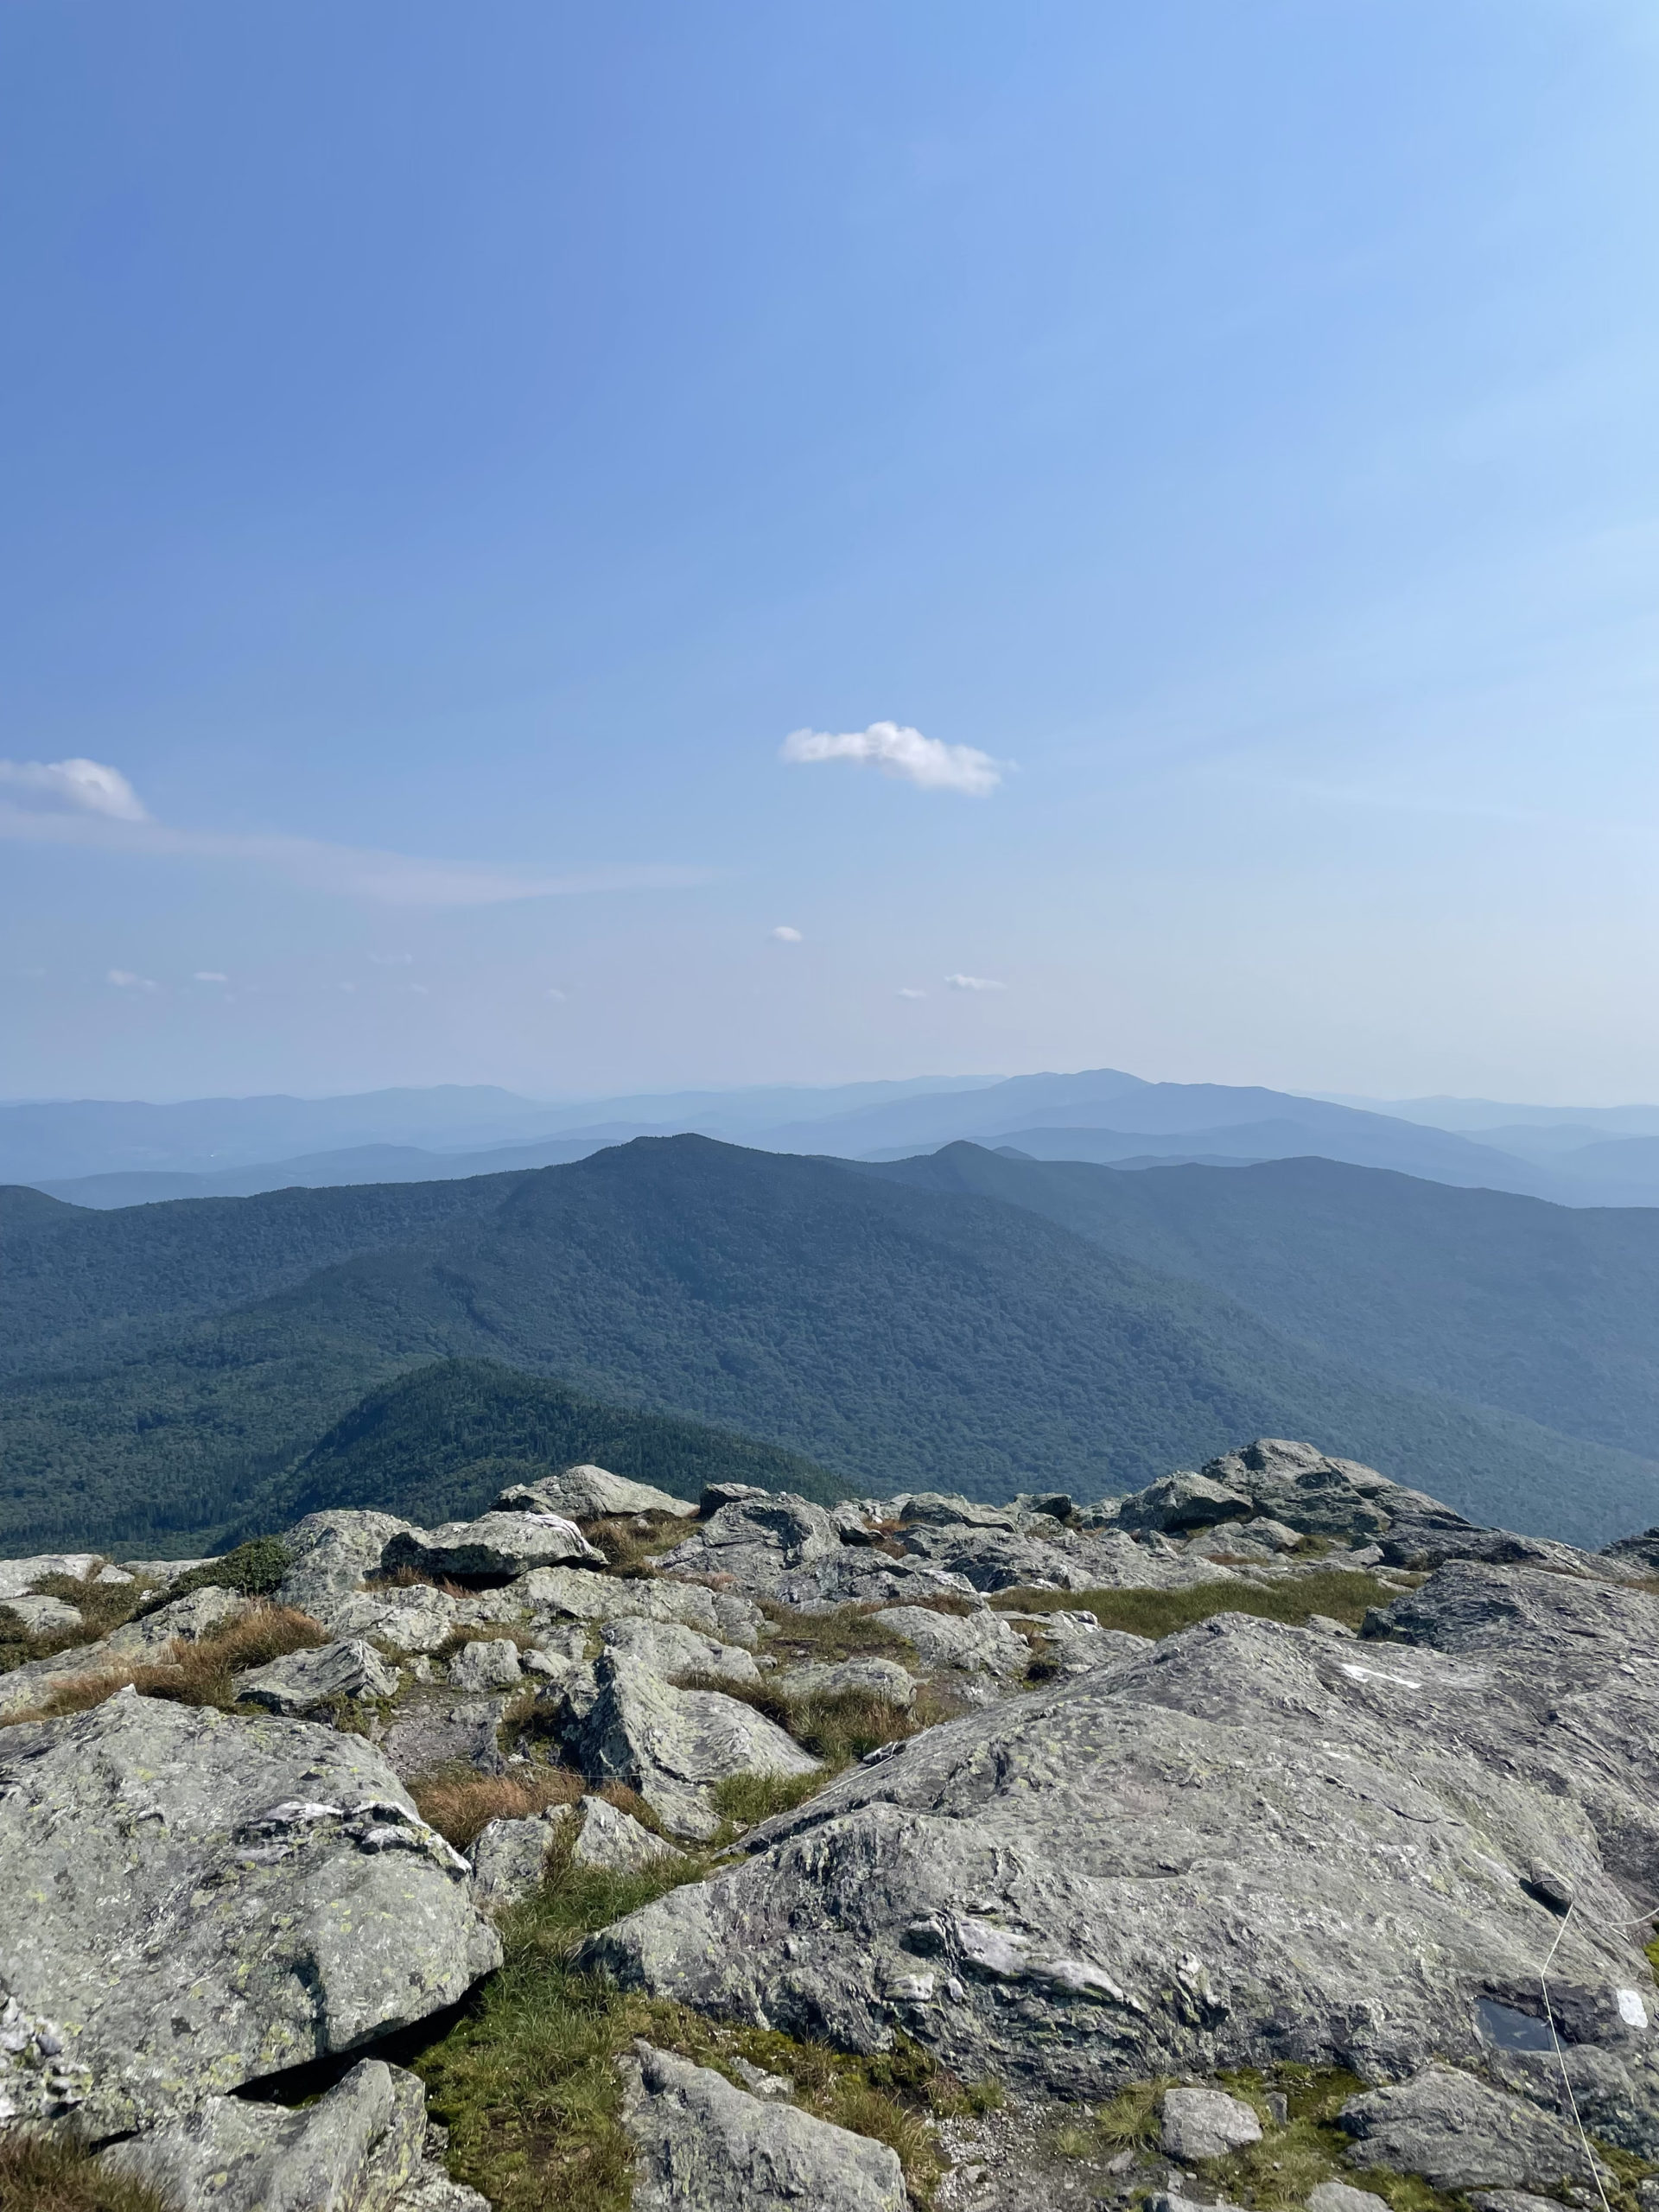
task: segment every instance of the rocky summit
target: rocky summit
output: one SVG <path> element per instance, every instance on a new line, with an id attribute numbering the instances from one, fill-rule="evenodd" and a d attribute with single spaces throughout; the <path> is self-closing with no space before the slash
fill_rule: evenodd
<path id="1" fill-rule="evenodd" d="M 1659 2000 L 1649 1957 L 1659 1897 L 1659 1539 L 1651 1529 L 1595 1554 L 1467 1522 L 1425 1494 L 1308 1445 L 1264 1440 L 1114 1500 L 1035 1492 L 996 1507 L 935 1491 L 820 1503 L 735 1482 L 710 1484 L 697 1507 L 590 1464 L 518 1480 L 474 1519 L 423 1529 L 381 1512 L 322 1511 L 214 1561 L 116 1563 L 80 1553 L 0 1563 L 0 2196 L 28 2204 L 31 2161 L 57 2157 L 145 2212 L 509 2212 L 553 2202 L 659 2212 L 1034 2212 L 1073 2205 L 1351 2212 L 1659 2212 Z"/>

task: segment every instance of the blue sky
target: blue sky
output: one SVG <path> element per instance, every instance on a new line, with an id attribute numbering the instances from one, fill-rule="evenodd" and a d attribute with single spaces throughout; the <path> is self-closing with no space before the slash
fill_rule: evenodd
<path id="1" fill-rule="evenodd" d="M 1659 1094 L 1656 575 L 1659 574 L 1659 16 L 1640 0 L 1160 0 L 1161 4 L 565 5 L 23 0 L 0 13 L 0 278 L 7 302 L 0 435 L 0 1095 L 143 1096 L 493 1079 L 546 1096 L 655 1086 L 1083 1065 L 1387 1095 L 1440 1090 L 1591 1103 Z"/>

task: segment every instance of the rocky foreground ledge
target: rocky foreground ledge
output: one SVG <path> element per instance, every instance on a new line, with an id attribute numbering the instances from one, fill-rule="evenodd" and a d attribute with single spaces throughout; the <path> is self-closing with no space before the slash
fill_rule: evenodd
<path id="1" fill-rule="evenodd" d="M 190 2212 L 444 2212 L 549 2206 L 980 2212 L 1205 2202 L 1328 2212 L 1546 2212 L 1548 2205 L 1659 2212 L 1659 2070 L 1650 1915 L 1659 1891 L 1659 1531 L 1592 1554 L 1470 1524 L 1432 1499 L 1307 1446 L 1263 1441 L 1118 1501 L 1034 1495 L 999 1509 L 930 1492 L 824 1508 L 730 1484 L 687 1503 L 591 1467 L 513 1486 L 479 1520 L 426 1530 L 374 1512 L 326 1512 L 219 1561 L 114 1565 L 88 1554 L 1 1563 L 0 1929 L 0 2199 L 19 2202 L 54 2159 L 63 2202 Z"/>

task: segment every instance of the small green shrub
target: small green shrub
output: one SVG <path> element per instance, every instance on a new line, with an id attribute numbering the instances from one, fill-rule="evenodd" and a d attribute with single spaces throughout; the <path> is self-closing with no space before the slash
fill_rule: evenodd
<path id="1" fill-rule="evenodd" d="M 242 1542 L 220 1558 L 188 1571 L 154 1594 L 142 1610 L 148 1613 L 175 1599 L 205 1587 L 222 1587 L 249 1597 L 266 1596 L 276 1590 L 285 1578 L 292 1564 L 292 1556 L 280 1538 L 267 1535 Z"/>
<path id="2" fill-rule="evenodd" d="M 744 1773 L 728 1777 L 714 1785 L 711 1793 L 716 1815 L 728 1827 L 741 1830 L 796 1808 L 823 1787 L 828 1777 L 821 1773 L 792 1777 L 772 1774 Z"/>

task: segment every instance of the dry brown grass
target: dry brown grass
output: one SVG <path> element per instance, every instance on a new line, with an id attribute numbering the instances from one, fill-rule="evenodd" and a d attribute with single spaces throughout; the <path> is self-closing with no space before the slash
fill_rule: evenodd
<path id="1" fill-rule="evenodd" d="M 928 1683 L 918 1687 L 911 1707 L 902 1707 L 871 1690 L 852 1688 L 826 1694 L 790 1698 L 772 1683 L 745 1684 L 721 1675 L 696 1673 L 673 1677 L 675 1688 L 727 1694 L 761 1713 L 825 1765 L 823 1779 L 882 1745 L 911 1736 L 954 1714 L 958 1709 Z"/>
<path id="2" fill-rule="evenodd" d="M 461 1852 L 467 1850 L 491 1820 L 533 1818 L 554 1806 L 575 1803 L 587 1787 L 582 1777 L 572 1770 L 535 1764 L 511 1775 L 488 1776 L 466 1767 L 446 1768 L 409 1785 L 422 1818 Z"/>
<path id="3" fill-rule="evenodd" d="M 655 1558 L 684 1541 L 693 1525 L 677 1516 L 664 1515 L 611 1516 L 583 1523 L 583 1533 L 604 1554 L 611 1572 L 636 1579 L 653 1573 Z"/>
<path id="4" fill-rule="evenodd" d="M 145 1695 L 195 1707 L 212 1706 L 228 1711 L 235 1703 L 234 1675 L 297 1650 L 319 1647 L 329 1641 L 326 1631 L 308 1616 L 291 1607 L 257 1604 L 219 1635 L 189 1643 L 175 1638 L 159 1661 L 105 1663 L 66 1677 L 53 1685 L 37 1707 L 9 1714 L 0 1725 L 9 1726 L 51 1719 L 92 1709 L 129 1685 Z"/>
<path id="5" fill-rule="evenodd" d="M 467 1599 L 477 1595 L 476 1592 L 459 1583 L 443 1577 L 423 1572 L 408 1566 L 367 1577 L 360 1586 L 370 1592 L 389 1589 L 423 1586 L 433 1588 L 448 1596 L 457 1599 Z"/>
<path id="6" fill-rule="evenodd" d="M 59 2140 L 15 2130 L 0 2135 L 0 2212 L 170 2212 L 167 2200 L 150 2188 L 103 2169 L 87 2152 Z"/>

